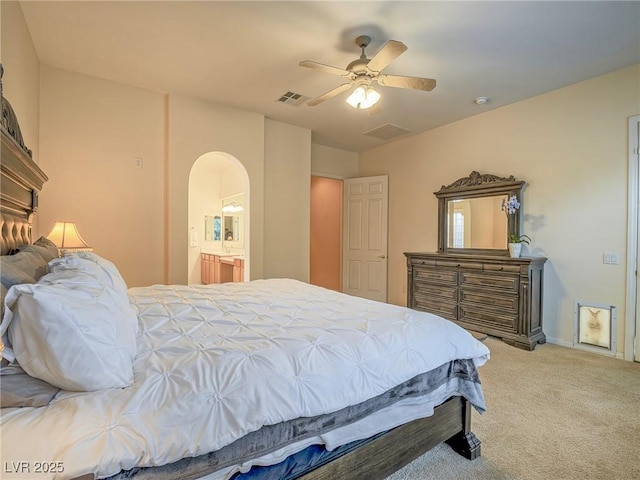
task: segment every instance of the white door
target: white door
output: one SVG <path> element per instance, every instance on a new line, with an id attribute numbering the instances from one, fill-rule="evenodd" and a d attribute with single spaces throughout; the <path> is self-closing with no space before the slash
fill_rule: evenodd
<path id="1" fill-rule="evenodd" d="M 343 291 L 349 294 L 374 300 L 387 302 L 387 267 L 388 183 L 388 176 L 364 177 L 344 180 L 343 243 Z"/>

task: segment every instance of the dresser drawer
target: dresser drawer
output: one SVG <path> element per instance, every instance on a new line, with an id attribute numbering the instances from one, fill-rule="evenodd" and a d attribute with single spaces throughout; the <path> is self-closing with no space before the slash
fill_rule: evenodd
<path id="1" fill-rule="evenodd" d="M 420 266 L 414 266 L 413 271 L 413 278 L 416 283 L 421 281 L 426 282 L 436 282 L 434 283 L 457 285 L 458 276 L 458 272 L 454 270 L 436 269 Z"/>
<path id="2" fill-rule="evenodd" d="M 517 293 L 519 284 L 519 275 L 507 274 L 482 273 L 462 271 L 460 274 L 460 286 L 465 287 L 482 287 L 499 290 L 505 290 Z"/>
<path id="3" fill-rule="evenodd" d="M 435 263 L 438 267 L 447 268 L 462 268 L 470 270 L 478 270 L 482 271 L 484 268 L 484 264 L 481 262 L 464 261 L 464 262 L 457 260 L 439 260 Z"/>
<path id="4" fill-rule="evenodd" d="M 460 302 L 465 304 L 469 303 L 484 306 L 488 306 L 498 308 L 502 311 L 507 311 L 517 313 L 518 309 L 518 297 L 516 294 L 500 293 L 485 292 L 466 288 L 460 288 Z"/>
<path id="5" fill-rule="evenodd" d="M 519 265 L 490 264 L 488 263 L 483 265 L 483 269 L 486 271 L 503 272 L 514 273 L 518 274 L 522 273 L 522 267 Z M 526 273 L 526 266 L 525 269 L 524 273 Z"/>
<path id="6" fill-rule="evenodd" d="M 414 295 L 412 308 L 416 310 L 424 311 L 438 315 L 450 320 L 455 320 L 457 317 L 457 312 L 458 308 L 456 304 L 443 301 L 433 298 L 426 297 L 419 295 Z"/>
<path id="7" fill-rule="evenodd" d="M 433 297 L 437 297 L 449 302 L 455 302 L 459 299 L 457 294 L 458 290 L 456 286 L 449 286 L 431 283 L 425 283 L 416 281 L 414 284 L 414 296 L 419 296 L 425 299 L 428 299 Z"/>
<path id="8" fill-rule="evenodd" d="M 517 312 L 511 313 L 497 309 L 493 310 L 489 308 L 485 308 L 478 306 L 474 306 L 467 304 L 460 304 L 459 311 L 459 315 L 458 319 L 463 322 L 472 323 L 487 327 L 492 327 L 499 330 L 513 333 L 517 332 L 517 321 L 518 317 Z"/>

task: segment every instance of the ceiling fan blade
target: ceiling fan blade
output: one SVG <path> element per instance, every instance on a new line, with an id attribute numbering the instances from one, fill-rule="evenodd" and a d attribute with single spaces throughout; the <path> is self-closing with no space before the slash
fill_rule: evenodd
<path id="1" fill-rule="evenodd" d="M 306 104 L 309 106 L 315 106 L 351 88 L 352 84 L 350 83 L 345 83 L 322 95 L 315 98 L 311 100 Z"/>
<path id="2" fill-rule="evenodd" d="M 327 73 L 343 76 L 348 76 L 352 73 L 346 70 L 322 64 L 312 61 L 307 60 L 299 62 L 299 66 L 301 66 L 317 70 Z"/>
<path id="3" fill-rule="evenodd" d="M 393 40 L 389 40 L 382 48 L 381 50 L 377 52 L 367 65 L 368 69 L 375 72 L 380 72 L 396 58 L 406 51 L 407 47 L 401 42 Z"/>
<path id="4" fill-rule="evenodd" d="M 379 84 L 385 86 L 393 87 L 414 89 L 427 91 L 431 91 L 436 85 L 436 80 L 427 78 L 414 77 L 391 75 L 379 75 L 376 79 Z"/>

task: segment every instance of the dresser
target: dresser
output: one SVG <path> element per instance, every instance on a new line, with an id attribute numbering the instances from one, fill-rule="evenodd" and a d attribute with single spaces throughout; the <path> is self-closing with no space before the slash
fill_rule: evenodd
<path id="1" fill-rule="evenodd" d="M 244 260 L 235 256 L 231 256 L 201 253 L 201 280 L 202 284 L 216 284 L 230 282 L 242 282 L 244 279 Z"/>
<path id="2" fill-rule="evenodd" d="M 531 351 L 538 344 L 547 341 L 542 329 L 543 269 L 546 257 L 512 258 L 502 255 L 476 255 L 406 252 L 408 272 L 407 307 L 433 313 L 455 322 L 466 329 L 501 338 L 504 342 Z"/>

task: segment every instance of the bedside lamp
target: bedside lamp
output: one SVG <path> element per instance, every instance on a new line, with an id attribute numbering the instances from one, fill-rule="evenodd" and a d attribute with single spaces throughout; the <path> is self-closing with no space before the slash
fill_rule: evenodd
<path id="1" fill-rule="evenodd" d="M 58 247 L 59 255 L 62 256 L 67 253 L 71 253 L 81 251 L 92 251 L 92 249 L 81 237 L 77 230 L 76 224 L 72 222 L 56 222 L 53 228 L 47 237 L 50 240 Z"/>

